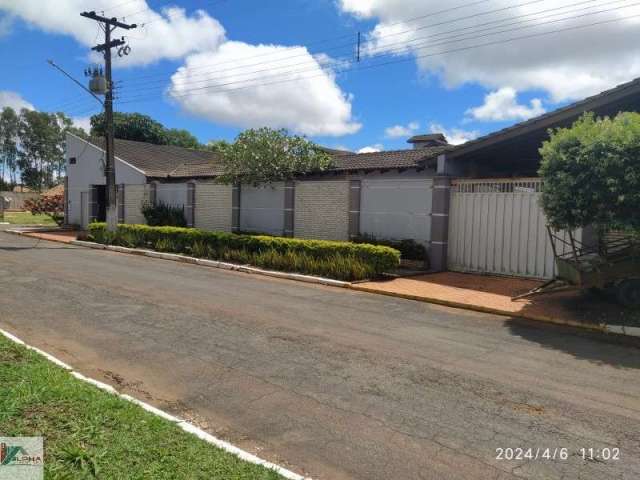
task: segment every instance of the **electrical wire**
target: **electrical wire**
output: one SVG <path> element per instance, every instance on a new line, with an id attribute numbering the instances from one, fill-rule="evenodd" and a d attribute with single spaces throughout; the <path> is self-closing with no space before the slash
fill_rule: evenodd
<path id="1" fill-rule="evenodd" d="M 363 65 L 357 65 L 357 71 L 370 69 L 432 57 L 472 50 L 489 46 L 501 45 L 515 41 L 541 37 L 565 32 L 578 30 L 602 25 L 609 24 L 640 17 L 640 14 L 626 17 L 607 20 L 582 25 L 574 26 L 543 32 L 520 36 L 513 37 L 501 40 L 487 42 L 480 44 L 461 47 L 444 51 L 418 55 L 414 57 L 398 59 L 375 64 Z M 172 95 L 171 98 L 180 98 L 195 95 L 222 92 L 226 94 L 231 92 L 268 85 L 309 79 L 325 75 L 324 71 L 322 74 L 283 80 L 261 84 L 209 92 L 192 93 L 179 95 Z M 141 96 L 141 98 L 129 98 L 118 103 L 123 104 L 138 103 L 146 101 L 157 101 L 157 96 Z M 341 73 L 354 69 L 352 68 L 345 68 L 334 73 Z"/>
<path id="2" fill-rule="evenodd" d="M 529 20 L 514 21 L 508 22 L 512 19 L 500 19 L 482 24 L 451 30 L 447 32 L 438 32 L 434 34 L 413 39 L 408 42 L 395 42 L 390 44 L 386 44 L 383 48 L 369 50 L 363 49 L 365 56 L 372 56 L 377 54 L 381 51 L 389 51 L 389 47 L 397 45 L 402 50 L 411 48 L 416 45 L 419 45 L 418 41 L 439 37 L 443 35 L 470 30 L 477 30 L 472 32 L 445 38 L 447 40 L 474 33 L 483 32 L 496 28 L 508 26 L 526 24 Z M 314 59 L 310 59 L 300 63 L 276 66 L 268 62 L 262 62 L 254 65 L 264 65 L 269 64 L 269 67 L 261 70 L 242 72 L 230 75 L 217 75 L 220 73 L 228 72 L 237 68 L 216 70 L 216 74 L 215 79 L 219 80 L 225 78 L 241 76 L 264 72 L 272 72 L 279 69 L 295 67 L 301 65 L 305 65 L 317 67 L 317 61 Z M 563 7 L 558 7 L 515 17 L 516 19 L 529 17 L 587 3 L 592 3 L 598 0 L 585 0 Z M 214 71 L 208 71 L 195 74 L 189 76 L 189 84 L 194 84 L 212 81 L 210 74 Z M 590 6 L 570 11 L 557 13 L 533 19 L 532 21 L 537 21 L 560 15 L 565 15 L 594 8 L 596 6 Z M 144 82 L 145 89 L 150 89 L 152 85 L 164 84 L 168 79 L 164 78 L 160 80 L 148 81 Z M 604 4 L 602 6 L 624 2 L 631 0 L 613 0 Z M 498 25 L 484 29 L 477 29 L 475 28 L 497 23 L 506 23 L 503 25 Z M 583 15 L 562 18 L 563 21 L 579 18 Z M 309 53 L 305 52 L 304 54 L 292 56 L 288 58 L 294 58 L 300 56 L 309 57 Z M 544 23 L 536 23 L 538 24 L 522 27 L 525 28 L 531 28 L 537 26 L 544 25 Z M 137 82 L 127 82 L 127 88 L 131 85 L 136 85 Z M 192 80 L 204 76 L 208 77 L 203 80 Z M 592 13 L 597 15 L 603 11 Z M 624 6 L 618 8 L 628 8 Z M 497 34 L 502 32 L 494 32 Z"/>
<path id="3" fill-rule="evenodd" d="M 526 28 L 534 28 L 557 23 L 599 14 L 640 5 L 640 1 L 630 5 L 569 17 L 554 20 L 537 24 L 506 29 L 465 38 L 459 38 L 451 37 L 435 43 L 431 43 L 423 47 L 425 42 L 416 44 L 404 42 L 399 46 L 394 49 L 385 48 L 383 56 L 388 56 L 401 54 L 405 53 L 409 50 L 418 50 L 467 41 L 508 33 Z M 318 70 L 319 66 L 316 62 L 313 68 L 308 68 L 288 71 L 266 76 L 262 75 L 258 77 L 218 84 L 210 84 L 185 90 L 182 92 L 190 92 L 228 86 L 255 81 L 262 81 L 282 75 L 290 75 L 304 73 Z M 177 83 L 178 87 L 200 83 L 201 82 L 187 82 Z M 136 89 L 134 92 L 141 92 L 151 90 L 155 90 L 155 87 Z M 246 74 L 270 71 L 268 68 L 263 70 L 255 72 L 249 72 Z M 219 80 L 222 78 L 218 77 L 213 80 Z M 621 1 L 615 0 L 612 3 Z M 207 81 L 211 82 L 212 78 Z"/>

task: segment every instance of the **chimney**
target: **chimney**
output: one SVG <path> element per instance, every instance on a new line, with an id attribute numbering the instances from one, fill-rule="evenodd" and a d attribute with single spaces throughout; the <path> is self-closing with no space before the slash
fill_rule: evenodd
<path id="1" fill-rule="evenodd" d="M 414 149 L 430 148 L 431 147 L 445 146 L 449 144 L 448 143 L 445 137 L 442 133 L 431 133 L 433 134 L 418 135 L 411 138 L 406 142 L 412 144 Z"/>

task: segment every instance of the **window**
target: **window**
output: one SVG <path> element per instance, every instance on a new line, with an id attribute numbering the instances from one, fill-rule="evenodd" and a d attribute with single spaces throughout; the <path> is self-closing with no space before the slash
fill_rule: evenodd
<path id="1" fill-rule="evenodd" d="M 69 164 L 71 165 L 75 165 L 77 162 L 77 158 L 75 157 L 70 157 L 69 160 Z"/>

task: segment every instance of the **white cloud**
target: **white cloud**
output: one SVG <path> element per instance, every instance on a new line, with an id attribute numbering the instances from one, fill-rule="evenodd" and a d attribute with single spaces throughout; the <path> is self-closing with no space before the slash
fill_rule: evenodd
<path id="1" fill-rule="evenodd" d="M 524 120 L 544 114 L 545 110 L 540 99 L 532 99 L 529 106 L 517 103 L 517 94 L 516 90 L 510 87 L 504 87 L 496 91 L 490 93 L 485 96 L 484 104 L 478 107 L 472 108 L 467 111 L 467 115 L 476 120 L 487 121 Z"/>
<path id="2" fill-rule="evenodd" d="M 124 5 L 118 0 L 94 0 L 91 4 L 91 9 L 100 12 L 104 10 L 107 15 L 125 16 L 127 22 L 142 24 L 139 28 L 130 31 L 118 30 L 117 35 L 129 36 L 128 41 L 132 49 L 130 56 L 121 58 L 115 57 L 114 64 L 126 66 L 150 64 L 162 59 L 179 59 L 190 53 L 214 49 L 225 39 L 225 31 L 221 24 L 201 9 L 188 16 L 184 9 L 176 7 L 165 8 L 160 13 L 153 10 L 144 10 L 150 7 L 145 0 L 134 0 Z M 51 33 L 65 34 L 73 37 L 80 43 L 87 47 L 95 45 L 103 37 L 96 22 L 80 16 L 79 12 L 89 10 L 86 0 L 58 0 L 54 1 L 32 0 L 0 0 L 0 10 L 20 18 L 29 24 Z M 127 13 L 133 15 L 127 18 Z"/>
<path id="3" fill-rule="evenodd" d="M 422 74 L 438 76 L 446 86 L 452 88 L 467 83 L 478 83 L 491 90 L 512 87 L 518 91 L 539 90 L 547 92 L 553 102 L 579 99 L 640 76 L 640 58 L 636 53 L 637 33 L 640 23 L 640 7 L 635 3 L 623 5 L 576 4 L 575 0 L 557 0 L 547 3 L 497 0 L 438 14 L 449 5 L 438 0 L 336 0 L 342 11 L 360 18 L 374 19 L 378 21 L 370 36 L 371 43 L 365 43 L 365 54 L 376 52 L 397 55 L 414 55 Z M 605 21 L 612 19 L 620 20 L 613 23 L 521 40 L 507 41 L 511 38 Z M 494 45 L 433 55 L 455 49 L 461 49 L 489 42 L 501 42 Z M 504 11 L 487 14 L 482 13 L 507 7 Z M 412 22 L 405 20 L 419 16 L 426 17 Z M 488 22 L 495 22 L 488 26 L 479 27 Z M 495 34 L 504 30 L 512 31 Z"/>
<path id="4" fill-rule="evenodd" d="M 245 127 L 262 127 L 287 128 L 295 132 L 310 135 L 339 136 L 357 132 L 362 126 L 352 118 L 351 97 L 340 90 L 330 69 L 324 67 L 303 47 L 287 47 L 271 45 L 251 45 L 240 42 L 226 42 L 215 51 L 190 55 L 172 77 L 168 93 L 186 112 L 220 123 Z M 215 71 L 203 69 L 202 66 L 228 63 L 237 59 L 267 55 L 277 62 L 270 68 L 256 74 L 259 69 L 249 69 L 255 73 L 248 74 L 246 69 L 229 69 L 221 75 Z M 300 62 L 305 62 L 304 72 L 300 72 Z M 286 68 L 296 64 L 298 68 Z"/>
<path id="5" fill-rule="evenodd" d="M 360 154 L 365 153 L 374 153 L 379 152 L 384 150 L 384 146 L 381 144 L 375 144 L 373 145 L 364 147 L 356 151 Z"/>
<path id="6" fill-rule="evenodd" d="M 5 107 L 9 107 L 13 108 L 17 113 L 23 108 L 30 110 L 34 110 L 35 108 L 32 104 L 24 99 L 19 93 L 11 91 L 5 90 L 0 90 L 0 110 Z"/>
<path id="7" fill-rule="evenodd" d="M 75 127 L 82 128 L 85 132 L 89 133 L 91 128 L 90 121 L 91 116 L 87 116 L 83 117 L 72 117 L 72 121 Z"/>
<path id="8" fill-rule="evenodd" d="M 442 133 L 446 138 L 448 142 L 452 145 L 458 145 L 462 144 L 479 137 L 481 132 L 475 131 L 469 131 L 457 128 L 448 129 L 444 127 L 441 124 L 433 123 L 430 126 L 430 133 Z"/>
<path id="9" fill-rule="evenodd" d="M 0 38 L 7 35 L 11 32 L 14 20 L 12 16 L 8 15 L 3 15 L 5 16 L 0 15 Z"/>
<path id="10" fill-rule="evenodd" d="M 419 122 L 410 122 L 407 126 L 400 125 L 396 125 L 389 127 L 385 129 L 385 136 L 389 138 L 394 138 L 409 137 L 413 135 L 420 127 Z"/>

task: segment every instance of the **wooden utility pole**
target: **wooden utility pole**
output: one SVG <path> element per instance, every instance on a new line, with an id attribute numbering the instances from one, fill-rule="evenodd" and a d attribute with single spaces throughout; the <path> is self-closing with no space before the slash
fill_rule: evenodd
<path id="1" fill-rule="evenodd" d="M 125 44 L 123 39 L 111 40 L 111 34 L 117 28 L 122 28 L 128 30 L 136 28 L 136 24 L 127 24 L 118 21 L 115 17 L 109 18 L 97 15 L 95 11 L 83 12 L 80 15 L 100 23 L 105 33 L 105 42 L 91 49 L 98 52 L 104 52 L 105 64 L 105 74 L 107 86 L 105 94 L 104 108 L 105 130 L 105 147 L 106 157 L 105 166 L 106 188 L 106 207 L 107 230 L 111 232 L 116 232 L 118 219 L 116 201 L 117 196 L 115 172 L 114 147 L 113 104 L 113 89 L 111 55 L 111 49 Z"/>

